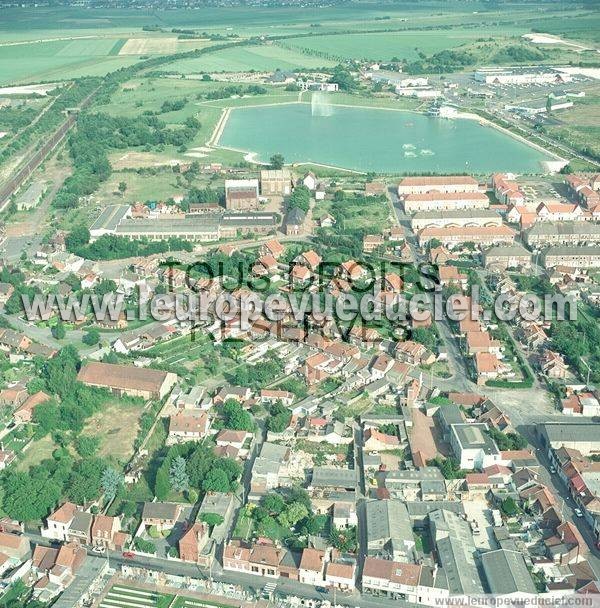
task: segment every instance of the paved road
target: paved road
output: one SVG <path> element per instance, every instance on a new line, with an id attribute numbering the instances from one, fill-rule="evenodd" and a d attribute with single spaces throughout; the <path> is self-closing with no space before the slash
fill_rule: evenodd
<path id="1" fill-rule="evenodd" d="M 381 608 L 381 606 L 392 608 L 399 606 L 412 607 L 417 605 L 400 600 L 390 600 L 363 595 L 357 592 L 345 594 L 339 592 L 320 592 L 313 586 L 301 583 L 297 581 L 284 579 L 274 579 L 236 572 L 224 571 L 218 563 L 210 570 L 190 563 L 145 556 L 136 556 L 132 558 L 125 558 L 120 552 L 110 551 L 105 555 L 110 567 L 117 569 L 122 565 L 126 565 L 159 571 L 168 574 L 206 580 L 211 579 L 217 581 L 242 587 L 252 592 L 260 592 L 267 583 L 276 583 L 276 593 L 292 596 L 292 595 L 321 600 L 328 600 L 332 603 L 363 608 Z M 49 541 L 33 531 L 25 533 L 33 543 L 48 546 L 52 545 Z"/>

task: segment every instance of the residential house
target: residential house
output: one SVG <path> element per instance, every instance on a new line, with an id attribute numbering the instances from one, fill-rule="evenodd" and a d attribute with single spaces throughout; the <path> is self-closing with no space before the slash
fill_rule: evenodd
<path id="1" fill-rule="evenodd" d="M 179 556 L 182 561 L 193 563 L 206 567 L 210 565 L 210 557 L 208 561 L 203 551 L 207 544 L 209 539 L 208 526 L 200 522 L 196 522 L 188 528 L 178 542 Z"/>
<path id="2" fill-rule="evenodd" d="M 76 513 L 80 508 L 75 504 L 70 502 L 66 502 L 62 505 L 46 518 L 46 527 L 41 529 L 41 536 L 55 540 L 62 541 L 67 541 L 69 530 Z"/>
<path id="3" fill-rule="evenodd" d="M 364 449 L 368 451 L 380 451 L 391 450 L 400 448 L 400 439 L 396 436 L 383 433 L 374 428 L 369 428 L 365 431 L 364 438 Z"/>
<path id="4" fill-rule="evenodd" d="M 468 276 L 465 274 L 460 272 L 456 266 L 439 266 L 438 271 L 440 283 L 442 287 L 448 287 L 452 286 L 457 287 L 463 291 L 468 288 Z"/>
<path id="5" fill-rule="evenodd" d="M 391 598 L 403 597 L 407 602 L 431 606 L 443 605 L 444 600 L 448 597 L 448 589 L 443 580 L 443 574 L 439 572 L 439 580 L 436 576 L 437 570 L 428 566 L 400 561 L 394 561 L 366 556 L 362 574 L 362 591 L 368 593 L 387 596 Z"/>
<path id="6" fill-rule="evenodd" d="M 91 542 L 91 529 L 93 521 L 93 515 L 89 512 L 77 510 L 72 518 L 66 537 L 66 541 L 70 543 L 76 543 L 89 545 Z"/>
<path id="7" fill-rule="evenodd" d="M 182 443 L 188 441 L 199 441 L 207 436 L 210 426 L 210 419 L 206 411 L 200 410 L 183 410 L 171 415 L 169 419 L 169 431 L 167 439 L 167 443 L 170 445 L 177 443 Z"/>
<path id="8" fill-rule="evenodd" d="M 325 584 L 329 587 L 348 592 L 354 590 L 355 586 L 356 573 L 357 569 L 356 559 L 351 556 L 340 556 L 334 558 L 326 564 Z"/>
<path id="9" fill-rule="evenodd" d="M 123 539 L 119 539 L 118 535 L 121 531 L 121 522 L 120 518 L 100 514 L 94 516 L 94 520 L 91 529 L 91 542 L 94 547 L 104 547 L 109 550 L 114 550 L 122 547 L 124 543 Z"/>
<path id="10" fill-rule="evenodd" d="M 13 413 L 13 418 L 17 424 L 22 424 L 31 421 L 36 407 L 50 399 L 49 395 L 42 391 L 38 391 L 38 392 L 28 397 Z"/>
<path id="11" fill-rule="evenodd" d="M 299 568 L 299 582 L 315 586 L 319 586 L 323 584 L 324 580 L 324 570 L 326 562 L 326 556 L 325 552 L 309 547 L 303 550 Z"/>
<path id="12" fill-rule="evenodd" d="M 565 361 L 563 356 L 559 353 L 546 349 L 543 353 L 540 360 L 540 366 L 542 371 L 548 378 L 564 380 L 567 376 L 568 366 Z"/>
<path id="13" fill-rule="evenodd" d="M 159 531 L 166 530 L 173 528 L 180 517 L 182 512 L 182 505 L 177 503 L 165 502 L 145 502 L 143 507 L 142 516 L 142 523 L 148 527 L 156 527 Z"/>

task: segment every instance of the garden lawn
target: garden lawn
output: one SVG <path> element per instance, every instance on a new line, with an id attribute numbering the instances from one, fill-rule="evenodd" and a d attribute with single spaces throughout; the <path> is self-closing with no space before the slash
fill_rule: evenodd
<path id="1" fill-rule="evenodd" d="M 133 454 L 133 446 L 139 427 L 139 419 L 143 412 L 143 405 L 114 401 L 108 403 L 102 410 L 88 419 L 83 430 L 83 434 L 98 437 L 100 441 L 99 455 L 103 457 L 110 457 L 118 461 L 126 460 Z"/>

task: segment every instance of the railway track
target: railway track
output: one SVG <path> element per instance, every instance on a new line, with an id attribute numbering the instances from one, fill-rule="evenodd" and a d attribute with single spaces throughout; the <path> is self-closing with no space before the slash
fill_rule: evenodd
<path id="1" fill-rule="evenodd" d="M 26 164 L 17 170 L 10 179 L 0 186 L 0 212 L 4 211 L 10 202 L 11 196 L 20 188 L 47 157 L 64 139 L 71 129 L 76 123 L 77 118 L 75 114 L 71 114 L 66 119 L 54 132 L 44 144 L 36 150 Z M 87 106 L 98 89 L 96 89 L 82 101 L 78 108 L 81 109 Z"/>

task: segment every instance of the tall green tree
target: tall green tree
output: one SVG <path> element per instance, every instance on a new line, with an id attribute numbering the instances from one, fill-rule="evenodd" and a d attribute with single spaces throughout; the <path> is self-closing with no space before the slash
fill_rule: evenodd
<path id="1" fill-rule="evenodd" d="M 186 460 L 181 456 L 176 456 L 172 462 L 169 471 L 169 482 L 172 489 L 177 492 L 182 492 L 188 490 L 190 482 L 186 467 Z"/>

